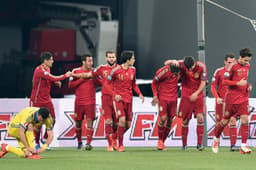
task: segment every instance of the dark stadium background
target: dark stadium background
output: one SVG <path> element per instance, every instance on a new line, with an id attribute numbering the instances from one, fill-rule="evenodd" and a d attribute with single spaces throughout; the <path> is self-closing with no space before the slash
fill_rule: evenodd
<path id="1" fill-rule="evenodd" d="M 152 79 L 157 69 L 162 66 L 165 60 L 171 58 L 181 59 L 183 56 L 190 55 L 197 56 L 197 33 L 196 10 L 196 0 L 71 0 L 67 1 L 54 0 L 62 2 L 75 2 L 84 4 L 103 5 L 110 6 L 113 19 L 118 20 L 120 25 L 119 30 L 118 54 L 125 49 L 133 49 L 136 53 L 137 78 L 146 79 Z M 36 15 L 38 7 L 42 1 L 36 0 L 5 0 L 0 2 L 0 72 L 1 76 L 0 87 L 0 98 L 20 98 L 29 97 L 30 95 L 33 70 L 38 63 L 30 60 L 27 55 L 29 44 L 29 37 L 31 29 L 46 21 Z M 205 9 L 206 55 L 206 63 L 208 71 L 208 77 L 209 83 L 215 69 L 222 66 L 225 53 L 232 52 L 238 57 L 239 48 L 250 47 L 256 55 L 256 33 L 250 23 L 219 8 L 206 4 Z M 256 0 L 250 0 L 242 1 L 240 0 L 214 0 L 214 1 L 245 16 L 256 19 Z M 64 73 L 65 69 L 62 62 L 55 62 L 51 72 L 56 74 L 60 74 Z M 253 57 L 251 62 L 250 81 L 255 86 L 256 81 L 254 73 L 256 59 Z M 151 93 L 150 88 L 146 86 L 144 92 L 150 95 Z M 14 30 L 22 31 L 21 36 L 17 37 Z M 53 94 L 53 97 L 62 97 L 61 92 L 57 94 Z M 251 97 L 256 97 L 254 89 L 251 94 Z M 5 30 L 13 30 L 12 35 Z"/>

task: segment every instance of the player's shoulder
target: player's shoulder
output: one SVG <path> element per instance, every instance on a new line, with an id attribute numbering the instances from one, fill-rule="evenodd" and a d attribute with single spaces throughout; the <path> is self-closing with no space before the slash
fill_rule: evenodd
<path id="1" fill-rule="evenodd" d="M 74 73 L 79 72 L 81 71 L 81 67 L 76 67 L 78 68 L 73 68 L 72 72 Z"/>
<path id="2" fill-rule="evenodd" d="M 224 70 L 226 69 L 224 67 L 220 67 L 216 69 L 214 73 L 214 76 L 218 74 Z"/>
<path id="3" fill-rule="evenodd" d="M 238 65 L 238 61 L 236 59 L 235 61 L 228 65 L 227 70 L 227 71 L 231 71 L 231 69 Z"/>
<path id="4" fill-rule="evenodd" d="M 100 64 L 99 66 L 94 69 L 96 71 L 107 67 L 107 64 Z"/>
<path id="5" fill-rule="evenodd" d="M 121 69 L 121 66 L 119 65 L 117 66 L 111 70 L 110 74 L 111 76 L 116 72 Z"/>

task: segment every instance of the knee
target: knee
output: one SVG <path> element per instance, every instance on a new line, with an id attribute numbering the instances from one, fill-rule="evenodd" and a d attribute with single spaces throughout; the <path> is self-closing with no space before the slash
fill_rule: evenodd
<path id="1" fill-rule="evenodd" d="M 118 125 L 123 127 L 126 126 L 126 122 L 125 117 L 120 117 L 118 123 Z"/>
<path id="2" fill-rule="evenodd" d="M 232 117 L 231 117 L 230 121 L 230 125 L 233 126 L 237 125 L 236 124 L 236 118 Z"/>
<path id="3" fill-rule="evenodd" d="M 189 122 L 187 119 L 183 119 L 183 123 L 182 121 L 183 126 L 187 126 Z"/>
<path id="4" fill-rule="evenodd" d="M 82 121 L 76 121 L 76 128 L 81 128 Z"/>
<path id="5" fill-rule="evenodd" d="M 199 123 L 203 123 L 204 121 L 204 116 L 202 114 L 198 114 L 197 117 L 197 122 Z"/>
<path id="6" fill-rule="evenodd" d="M 105 122 L 105 124 L 111 124 L 112 122 L 112 120 L 110 119 L 106 119 Z"/>
<path id="7" fill-rule="evenodd" d="M 228 124 L 228 120 L 226 119 L 222 119 L 221 122 L 222 125 L 225 126 Z"/>

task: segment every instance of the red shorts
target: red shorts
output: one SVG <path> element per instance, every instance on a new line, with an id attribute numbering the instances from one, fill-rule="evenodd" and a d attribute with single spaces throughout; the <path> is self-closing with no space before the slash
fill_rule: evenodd
<path id="1" fill-rule="evenodd" d="M 54 123 L 55 121 L 55 113 L 54 109 L 53 104 L 52 102 L 44 103 L 34 103 L 34 102 L 30 100 L 30 106 L 33 107 L 40 107 L 38 108 L 44 107 L 48 108 L 50 112 L 50 114 L 53 120 Z"/>
<path id="2" fill-rule="evenodd" d="M 160 98 L 158 106 L 159 116 L 169 116 L 167 117 L 173 119 L 177 114 L 177 101 L 169 101 L 161 100 Z"/>
<path id="3" fill-rule="evenodd" d="M 90 119 L 94 120 L 95 118 L 95 114 L 96 106 L 95 104 L 87 105 L 81 105 L 75 104 L 75 107 L 74 120 L 76 120 L 80 121 L 84 119 L 84 114 L 86 117 L 86 119 Z"/>
<path id="4" fill-rule="evenodd" d="M 113 119 L 111 120 L 116 121 L 116 116 L 113 104 L 113 100 L 112 96 L 108 95 L 102 95 L 102 113 L 105 120 L 108 119 Z"/>
<path id="5" fill-rule="evenodd" d="M 189 120 L 192 118 L 192 113 L 194 113 L 194 117 L 196 117 L 197 114 L 204 114 L 205 106 L 204 98 L 202 97 L 201 97 L 197 99 L 195 100 L 197 101 L 191 102 L 189 98 L 183 97 L 182 97 L 180 102 L 179 109 L 178 117 L 181 118 Z"/>
<path id="6" fill-rule="evenodd" d="M 249 115 L 250 113 L 249 108 L 250 110 L 248 101 L 238 104 L 228 104 L 224 103 L 224 109 L 223 107 L 224 111 L 223 118 L 226 119 L 230 119 L 230 117 L 237 117 L 237 115 Z"/>
<path id="7" fill-rule="evenodd" d="M 117 119 L 118 118 L 125 116 L 126 117 L 126 121 L 132 121 L 132 115 L 133 117 L 132 108 L 132 103 L 127 103 L 122 101 L 116 102 L 118 101 L 113 101 L 114 106 L 116 115 Z"/>

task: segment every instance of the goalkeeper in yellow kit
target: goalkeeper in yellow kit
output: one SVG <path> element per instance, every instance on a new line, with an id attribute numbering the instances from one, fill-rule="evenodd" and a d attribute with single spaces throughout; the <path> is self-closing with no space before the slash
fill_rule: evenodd
<path id="1" fill-rule="evenodd" d="M 16 139 L 19 145 L 19 147 L 17 148 L 4 143 L 1 146 L 0 157 L 3 158 L 5 154 L 9 152 L 13 153 L 19 156 L 20 157 L 24 157 L 30 159 L 41 159 L 41 158 L 38 154 L 42 152 L 46 149 L 53 139 L 52 122 L 52 120 L 49 114 L 49 110 L 46 108 L 31 107 L 27 107 L 20 112 L 15 116 L 13 118 L 10 122 L 9 126 L 8 127 L 8 134 Z M 35 150 L 34 138 L 33 130 L 40 129 L 44 123 L 47 129 L 48 137 L 46 142 L 42 147 L 37 150 Z"/>

